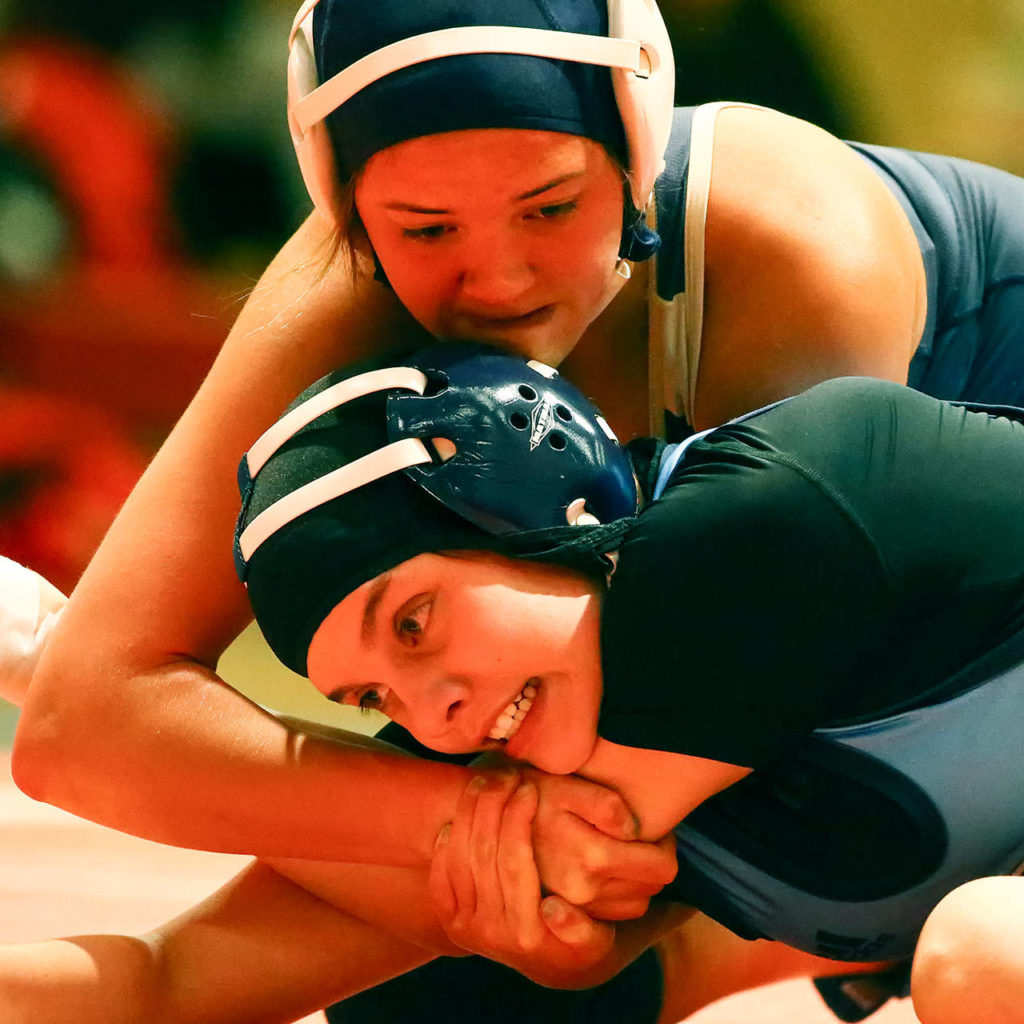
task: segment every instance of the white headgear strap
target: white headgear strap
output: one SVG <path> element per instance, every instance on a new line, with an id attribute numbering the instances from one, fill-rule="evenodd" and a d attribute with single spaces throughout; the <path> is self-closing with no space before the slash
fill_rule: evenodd
<path id="1" fill-rule="evenodd" d="M 318 123 L 362 89 L 385 76 L 406 67 L 439 58 L 476 53 L 500 53 L 533 56 L 626 69 L 643 78 L 648 77 L 650 66 L 641 43 L 630 39 L 599 37 L 587 34 L 508 26 L 461 26 L 425 33 L 399 40 L 361 58 L 320 85 L 293 106 L 292 115 L 303 132 Z"/>
<path id="2" fill-rule="evenodd" d="M 431 453 L 419 438 L 405 438 L 368 454 L 296 489 L 267 508 L 253 519 L 239 537 L 240 551 L 246 562 L 266 540 L 285 525 L 322 504 L 383 477 L 411 466 L 432 461 Z M 289 412 L 266 431 L 252 446 L 246 456 L 250 477 L 254 478 L 274 453 L 304 427 L 325 413 L 357 398 L 376 392 L 397 388 L 424 394 L 428 381 L 422 372 L 410 367 L 389 367 L 368 372 L 340 382 L 315 395 Z"/>

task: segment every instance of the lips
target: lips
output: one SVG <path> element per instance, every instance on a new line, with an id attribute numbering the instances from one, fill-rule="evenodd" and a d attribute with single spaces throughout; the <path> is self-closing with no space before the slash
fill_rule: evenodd
<path id="1" fill-rule="evenodd" d="M 554 304 L 548 304 L 523 313 L 504 316 L 466 312 L 456 314 L 455 321 L 464 324 L 474 332 L 488 332 L 526 328 L 544 325 L 553 317 L 556 308 Z"/>
<path id="2" fill-rule="evenodd" d="M 538 692 L 535 679 L 531 679 L 515 697 L 508 704 L 497 717 L 488 734 L 489 739 L 501 741 L 507 741 L 518 731 L 526 717 Z"/>

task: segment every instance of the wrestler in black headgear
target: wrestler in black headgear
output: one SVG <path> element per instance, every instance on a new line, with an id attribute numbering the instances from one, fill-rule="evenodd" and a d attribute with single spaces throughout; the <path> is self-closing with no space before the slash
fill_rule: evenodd
<path id="1" fill-rule="evenodd" d="M 329 375 L 304 391 L 284 416 L 254 444 L 239 466 L 243 503 L 236 532 L 236 562 L 264 637 L 283 663 L 303 675 L 312 635 L 334 607 L 361 584 L 424 551 L 485 550 L 513 557 L 549 562 L 590 574 L 607 572 L 604 553 L 615 549 L 639 500 L 630 462 L 601 415 L 582 394 L 549 367 L 472 343 L 448 344 Z"/>

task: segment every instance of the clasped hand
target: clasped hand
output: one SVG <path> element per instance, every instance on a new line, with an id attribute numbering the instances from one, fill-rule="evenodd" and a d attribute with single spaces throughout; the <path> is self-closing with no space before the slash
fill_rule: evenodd
<path id="1" fill-rule="evenodd" d="M 671 838 L 654 845 L 631 840 L 637 826 L 624 802 L 614 792 L 575 777 L 549 776 L 527 767 L 496 774 L 474 778 L 460 798 L 453 821 L 440 832 L 431 866 L 430 889 L 434 909 L 449 938 L 459 947 L 509 965 L 540 983 L 565 987 L 595 984 L 591 971 L 609 958 L 615 939 L 615 928 L 606 921 L 642 916 L 652 895 L 675 876 L 675 856 Z"/>

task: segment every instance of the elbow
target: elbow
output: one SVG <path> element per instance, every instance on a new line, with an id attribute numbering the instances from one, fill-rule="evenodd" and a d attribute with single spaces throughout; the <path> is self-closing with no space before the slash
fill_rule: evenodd
<path id="1" fill-rule="evenodd" d="M 23 712 L 19 721 L 11 754 L 11 773 L 16 786 L 29 797 L 37 801 L 59 804 L 63 781 L 70 775 L 67 764 L 68 743 L 63 739 L 64 725 L 60 716 L 49 711 L 31 713 Z"/>
<path id="2" fill-rule="evenodd" d="M 30 694 L 19 720 L 11 755 L 11 769 L 13 780 L 20 790 L 33 799 L 74 810 L 76 795 L 91 777 L 104 770 L 102 745 L 107 745 L 108 734 L 105 727 L 97 727 L 98 722 L 117 722 L 117 716 L 103 709 L 83 708 L 81 703 L 65 697 L 60 686 L 49 686 L 48 679 L 38 671 L 33 678 Z"/>

